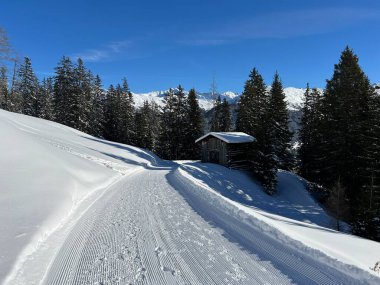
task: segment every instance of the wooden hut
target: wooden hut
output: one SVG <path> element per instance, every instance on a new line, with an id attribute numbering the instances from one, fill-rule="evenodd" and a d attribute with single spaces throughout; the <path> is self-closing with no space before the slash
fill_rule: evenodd
<path id="1" fill-rule="evenodd" d="M 247 152 L 249 148 L 255 140 L 255 138 L 249 135 L 242 132 L 211 132 L 194 141 L 201 144 L 201 158 L 202 162 L 207 162 L 220 164 L 230 168 L 237 168 L 242 169 L 247 168 L 248 164 L 246 157 Z"/>

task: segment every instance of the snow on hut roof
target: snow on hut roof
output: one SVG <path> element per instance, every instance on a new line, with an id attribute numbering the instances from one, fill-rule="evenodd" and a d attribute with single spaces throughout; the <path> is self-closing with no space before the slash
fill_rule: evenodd
<path id="1" fill-rule="evenodd" d="M 247 143 L 255 141 L 255 138 L 245 133 L 241 132 L 210 132 L 205 135 L 199 138 L 195 141 L 196 143 L 200 141 L 209 136 L 213 136 L 227 143 Z"/>

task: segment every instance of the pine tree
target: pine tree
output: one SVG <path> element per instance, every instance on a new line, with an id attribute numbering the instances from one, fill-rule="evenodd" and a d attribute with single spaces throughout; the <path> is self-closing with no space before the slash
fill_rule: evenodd
<path id="1" fill-rule="evenodd" d="M 299 150 L 300 166 L 300 174 L 307 179 L 317 183 L 321 183 L 320 171 L 321 167 L 320 161 L 323 149 L 323 142 L 320 131 L 322 124 L 321 101 L 322 97 L 319 91 L 314 87 L 311 91 L 308 84 L 305 93 L 305 100 L 302 112 L 301 127 L 299 136 L 301 145 Z"/>
<path id="2" fill-rule="evenodd" d="M 292 169 L 294 163 L 293 158 L 291 152 L 291 144 L 292 134 L 289 129 L 289 117 L 287 109 L 287 105 L 285 99 L 285 94 L 283 88 L 282 83 L 277 72 L 276 71 L 273 81 L 270 92 L 270 112 L 272 113 L 271 118 L 274 124 L 273 127 L 273 135 L 272 142 L 274 145 L 276 159 L 278 163 L 278 167 L 283 169 L 288 170 Z"/>
<path id="3" fill-rule="evenodd" d="M 236 125 L 237 131 L 244 132 L 256 138 L 256 140 L 248 156 L 251 165 L 250 168 L 256 178 L 261 181 L 267 193 L 272 194 L 276 192 L 277 178 L 277 166 L 275 158 L 275 150 L 273 144 L 273 133 L 274 125 L 270 108 L 270 98 L 266 90 L 266 86 L 262 77 L 254 68 L 245 84 L 244 90 L 239 102 L 237 114 L 237 121 Z"/>
<path id="4" fill-rule="evenodd" d="M 354 233 L 375 239 L 379 228 L 378 209 L 376 203 L 380 187 L 380 176 L 379 155 L 380 151 L 378 129 L 378 120 L 376 103 L 374 90 L 358 63 L 359 59 L 349 47 L 342 52 L 339 63 L 334 66 L 334 73 L 331 79 L 327 81 L 325 92 L 317 109 L 319 119 L 311 120 L 317 123 L 311 127 L 317 131 L 311 135 L 314 145 L 319 146 L 309 154 L 303 166 L 303 171 L 316 182 L 329 189 L 333 188 L 335 182 L 339 179 L 342 187 L 346 189 L 346 194 L 350 205 L 351 221 Z M 312 145 L 308 145 L 309 151 Z M 307 132 L 304 133 L 304 140 Z"/>
<path id="5" fill-rule="evenodd" d="M 232 120 L 229 103 L 227 102 L 226 98 L 224 98 L 221 104 L 220 119 L 220 131 L 223 132 L 230 132 L 232 128 Z"/>
<path id="6" fill-rule="evenodd" d="M 323 145 L 326 147 L 321 155 L 322 161 L 321 177 L 323 174 L 323 183 L 328 187 L 334 183 L 340 176 L 342 184 L 347 190 L 347 195 L 352 205 L 356 204 L 362 188 L 365 183 L 365 177 L 367 164 L 363 159 L 368 143 L 366 136 L 370 114 L 369 110 L 370 106 L 371 98 L 374 94 L 373 89 L 364 73 L 358 63 L 358 58 L 348 46 L 342 53 L 340 61 L 335 67 L 332 79 L 327 81 L 324 100 L 322 100 L 323 123 L 321 127 L 321 133 L 323 137 Z"/>
<path id="7" fill-rule="evenodd" d="M 23 114 L 38 117 L 40 109 L 39 99 L 38 97 L 39 85 L 38 80 L 32 68 L 31 61 L 28 57 L 25 57 L 23 63 L 20 67 L 18 71 L 18 76 L 15 89 L 16 94 L 17 92 L 21 97 L 22 101 L 21 105 Z"/>
<path id="8" fill-rule="evenodd" d="M 119 112 L 117 102 L 117 94 L 116 90 L 113 85 L 110 85 L 110 86 L 107 91 L 104 106 L 104 132 L 103 136 L 108 140 L 114 141 L 118 141 L 119 140 L 118 133 L 118 120 Z"/>
<path id="9" fill-rule="evenodd" d="M 105 93 L 102 87 L 102 83 L 98 74 L 96 76 L 91 84 L 91 91 L 92 97 L 90 107 L 90 133 L 97 137 L 103 137 L 104 131 L 105 117 L 104 112 L 105 112 L 104 108 L 105 102 Z"/>
<path id="10" fill-rule="evenodd" d="M 48 120 L 53 120 L 55 119 L 54 112 L 54 107 L 53 103 L 54 97 L 54 93 L 53 78 L 50 77 L 48 78 L 43 79 L 39 92 L 40 94 L 39 99 L 40 97 L 40 110 L 39 117 Z"/>
<path id="11" fill-rule="evenodd" d="M 210 131 L 213 132 L 220 132 L 221 130 L 221 121 L 222 105 L 220 96 L 219 95 L 215 101 L 214 106 L 212 112 L 212 118 L 210 124 Z"/>
<path id="12" fill-rule="evenodd" d="M 56 68 L 56 74 L 54 78 L 54 111 L 57 122 L 73 127 L 75 127 L 77 119 L 77 110 L 73 111 L 73 108 L 77 108 L 76 100 L 74 100 L 75 96 L 75 80 L 74 67 L 71 61 L 68 57 L 63 57 Z"/>
<path id="13" fill-rule="evenodd" d="M 187 116 L 188 112 L 188 101 L 186 100 L 183 87 L 179 85 L 176 90 L 174 94 L 176 97 L 176 101 L 175 99 L 176 104 L 174 105 L 175 109 L 175 122 L 174 131 L 175 129 L 174 136 L 173 140 L 175 153 L 174 154 L 175 159 L 186 159 L 186 150 L 188 143 L 187 135 L 186 131 L 185 124 L 188 124 Z"/>
<path id="14" fill-rule="evenodd" d="M 135 123 L 136 131 L 135 129 L 136 136 L 135 140 L 136 146 L 144 148 L 151 150 L 153 150 L 154 142 L 154 136 L 153 129 L 150 123 L 150 115 L 151 111 L 152 111 L 148 101 L 144 101 L 143 106 L 136 112 L 135 119 Z"/>
<path id="15" fill-rule="evenodd" d="M 129 87 L 126 79 L 124 77 L 120 91 L 119 106 L 120 114 L 119 112 L 120 119 L 119 132 L 121 136 L 121 142 L 132 145 L 136 143 L 134 143 L 135 133 L 134 134 L 135 127 L 134 125 L 135 121 L 134 117 L 135 111 L 134 107 L 133 96 L 129 89 Z"/>
<path id="16" fill-rule="evenodd" d="M 175 96 L 174 92 L 171 88 L 163 100 L 164 104 L 162 108 L 162 112 L 160 130 L 159 138 L 157 148 L 157 152 L 160 157 L 164 159 L 170 159 L 168 160 L 176 159 L 176 147 L 175 143 L 176 127 L 176 114 L 177 96 Z"/>
<path id="17" fill-rule="evenodd" d="M 153 143 L 152 150 L 157 153 L 158 146 L 158 142 L 160 133 L 161 119 L 161 110 L 157 103 L 156 104 L 153 100 L 150 104 L 150 112 L 148 117 L 149 125 L 152 130 L 153 138 Z"/>
<path id="18" fill-rule="evenodd" d="M 183 127 L 185 128 L 186 138 L 187 143 L 186 146 L 186 159 L 199 159 L 200 149 L 199 145 L 195 143 L 195 140 L 202 136 L 203 132 L 203 117 L 202 112 L 197 99 L 195 89 L 190 89 L 187 99 L 187 104 L 188 108 L 187 113 L 187 122 Z"/>
<path id="19" fill-rule="evenodd" d="M 365 167 L 363 167 L 361 172 L 364 183 L 358 198 L 358 202 L 353 209 L 353 229 L 354 233 L 380 242 L 380 98 L 374 95 L 371 99 L 370 109 L 369 110 L 370 118 L 367 123 L 366 132 L 364 136 L 366 143 L 366 147 L 363 158 Z"/>
<path id="20" fill-rule="evenodd" d="M 92 93 L 92 88 L 91 83 L 93 80 L 93 75 L 85 67 L 82 59 L 78 58 L 77 63 L 73 71 L 74 91 L 69 98 L 70 113 L 72 117 L 71 126 L 81 131 L 89 133 L 91 132 L 91 125 L 90 121 L 91 117 Z"/>
<path id="21" fill-rule="evenodd" d="M 9 94 L 8 82 L 7 71 L 6 67 L 0 67 L 0 108 L 1 108 L 8 111 L 11 109 L 11 104 Z"/>

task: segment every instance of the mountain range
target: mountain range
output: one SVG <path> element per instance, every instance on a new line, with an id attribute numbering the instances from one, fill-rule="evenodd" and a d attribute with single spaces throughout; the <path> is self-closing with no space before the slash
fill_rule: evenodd
<path id="1" fill-rule="evenodd" d="M 223 101 L 224 97 L 229 103 L 233 105 L 237 102 L 241 95 L 240 93 L 229 91 L 228 91 L 214 95 L 210 92 L 197 92 L 197 95 L 199 102 L 201 108 L 207 111 L 213 108 L 214 102 L 216 96 L 220 96 Z M 301 88 L 288 87 L 283 89 L 286 96 L 286 100 L 290 111 L 296 111 L 300 110 L 303 104 L 304 99 L 304 95 L 305 89 Z M 135 102 L 137 106 L 142 106 L 144 101 L 153 101 L 162 106 L 165 95 L 168 94 L 169 90 L 163 91 L 154 91 L 146 93 L 133 93 Z M 185 95 L 187 95 L 189 91 L 185 91 Z M 267 88 L 270 90 L 270 87 Z"/>

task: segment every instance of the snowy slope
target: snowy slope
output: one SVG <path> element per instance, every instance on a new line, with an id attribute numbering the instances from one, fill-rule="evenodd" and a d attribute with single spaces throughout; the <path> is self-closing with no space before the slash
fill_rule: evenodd
<path id="1" fill-rule="evenodd" d="M 331 220 L 306 192 L 301 181 L 295 176 L 286 172 L 279 173 L 279 195 L 268 197 L 246 174 L 216 165 L 193 162 L 164 162 L 145 150 L 97 139 L 62 125 L 0 110 L 0 131 L 6 138 L 0 141 L 0 218 L 0 283 L 13 284 L 228 284 L 379 284 L 380 280 L 369 268 L 379 259 L 380 244 L 375 242 L 336 232 L 329 228 Z"/>
<path id="2" fill-rule="evenodd" d="M 137 149 L 131 147 L 131 164 L 127 164 L 111 157 L 120 153 L 118 148 L 94 141 L 88 135 L 58 124 L 0 110 L 0 128 L 2 136 L 0 143 L 0 221 L 0 282 L 13 266 L 22 262 L 24 258 L 35 251 L 41 243 L 66 220 L 79 204 L 95 192 L 102 189 L 111 184 L 123 175 L 135 169 L 135 165 L 150 163 L 151 158 Z"/>
<path id="3" fill-rule="evenodd" d="M 305 89 L 299 88 L 288 87 L 283 89 L 286 96 L 286 100 L 288 104 L 289 110 L 298 110 L 302 107 L 304 96 Z M 163 99 L 168 92 L 167 90 L 165 91 L 156 91 L 145 93 L 133 93 L 136 106 L 142 106 L 144 101 L 155 102 L 162 107 L 163 103 Z M 210 110 L 213 106 L 215 98 L 213 98 L 212 94 L 205 92 L 203 93 L 197 92 L 197 96 L 199 101 L 200 106 L 205 110 Z M 230 103 L 236 103 L 241 94 L 230 91 L 219 94 L 222 100 L 225 98 Z M 185 95 L 187 95 L 189 91 L 185 91 Z M 270 89 L 268 87 L 268 92 Z"/>

